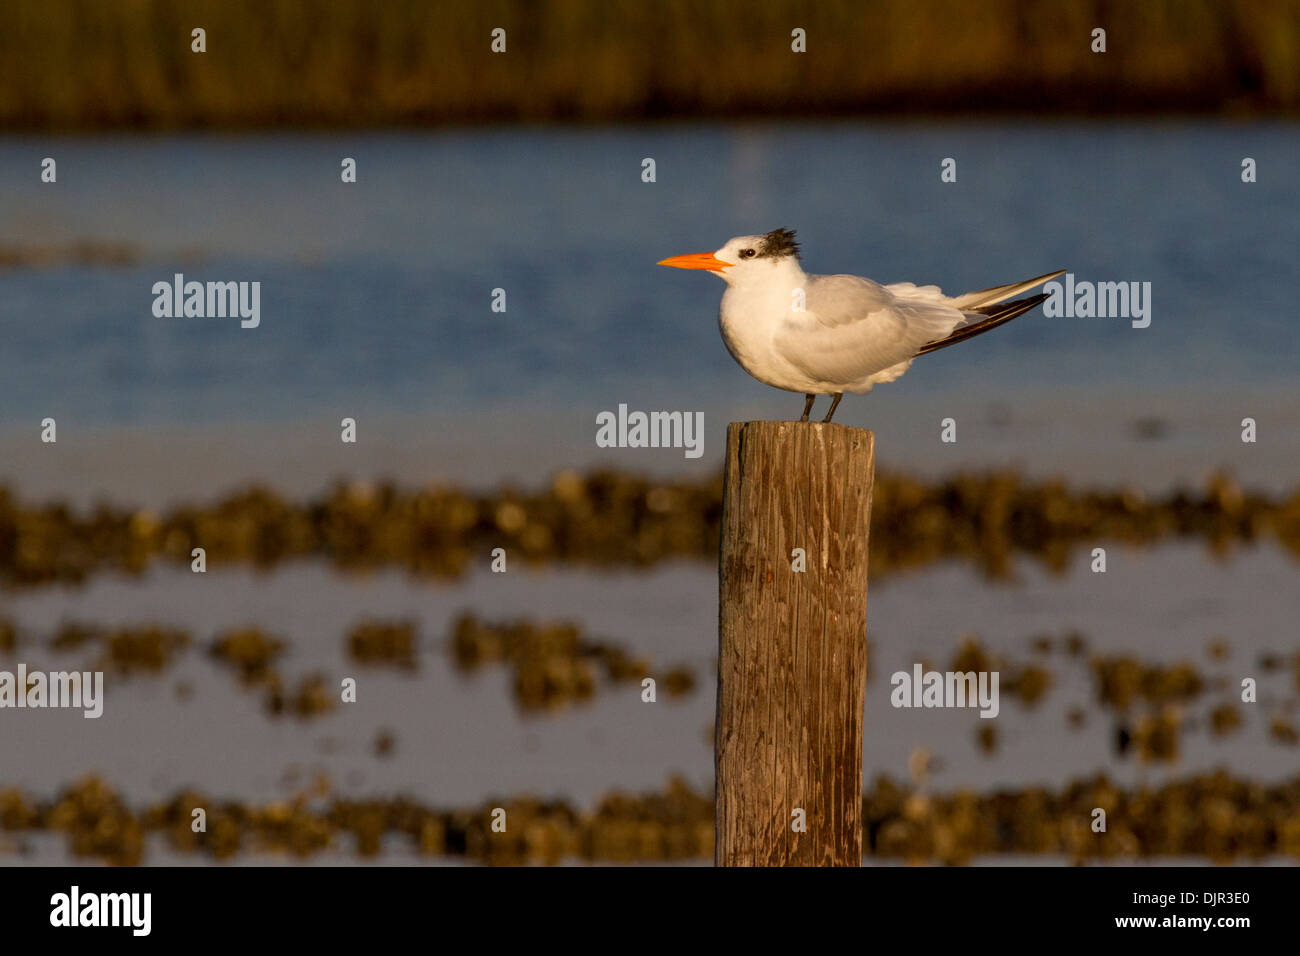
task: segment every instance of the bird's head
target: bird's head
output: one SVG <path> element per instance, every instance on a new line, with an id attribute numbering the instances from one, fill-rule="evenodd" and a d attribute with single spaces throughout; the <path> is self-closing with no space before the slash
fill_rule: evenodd
<path id="1" fill-rule="evenodd" d="M 793 230 L 777 229 L 765 234 L 735 237 L 714 252 L 682 255 L 668 258 L 657 263 L 665 266 L 710 271 L 729 283 L 760 275 L 780 264 L 791 261 L 797 262 L 798 247 Z"/>

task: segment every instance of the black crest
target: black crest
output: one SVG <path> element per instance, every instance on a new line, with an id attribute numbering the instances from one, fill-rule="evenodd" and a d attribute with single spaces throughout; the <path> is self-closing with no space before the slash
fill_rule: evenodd
<path id="1" fill-rule="evenodd" d="M 792 230 L 779 228 L 764 235 L 762 247 L 759 256 L 764 257 L 798 256 L 799 247 L 795 237 L 796 233 Z"/>

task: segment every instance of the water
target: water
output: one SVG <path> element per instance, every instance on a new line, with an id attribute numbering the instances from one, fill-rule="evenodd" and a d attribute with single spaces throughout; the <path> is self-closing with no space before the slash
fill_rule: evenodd
<path id="1" fill-rule="evenodd" d="M 840 420 L 877 429 L 883 463 L 925 472 L 1002 463 L 1089 480 L 1135 480 L 1163 488 L 1224 464 L 1261 483 L 1276 483 L 1298 451 L 1293 381 L 1300 355 L 1290 319 L 1298 287 L 1292 259 L 1300 240 L 1300 195 L 1280 173 L 1300 145 L 1295 125 L 1234 126 L 1200 121 L 1156 126 L 1084 123 L 668 125 L 589 129 L 0 140 L 0 243 L 28 247 L 90 239 L 133 243 L 141 259 L 130 269 L 68 267 L 0 271 L 0 448 L 13 484 L 71 494 L 108 490 L 164 497 L 275 473 L 285 444 L 309 435 L 316 457 L 332 454 L 340 418 L 362 416 L 367 460 L 336 467 L 484 482 L 596 461 L 594 414 L 612 407 L 705 410 L 709 438 L 699 470 L 717 467 L 726 420 L 795 416 L 801 400 L 754 382 L 724 352 L 715 325 L 720 282 L 654 266 L 664 255 L 718 247 L 729 236 L 786 225 L 799 229 L 809 270 L 935 283 L 956 292 L 1066 267 L 1082 278 L 1152 282 L 1152 326 L 1134 330 L 1126 320 L 1028 317 L 988 338 L 926 357 L 901 381 L 842 405 Z M 178 271 L 190 278 L 262 282 L 262 326 L 244 331 L 234 319 L 155 319 L 151 286 Z M 93 459 L 98 490 L 70 477 L 86 468 L 27 456 L 36 422 L 47 416 L 104 448 Z M 622 452 L 613 463 L 651 469 L 689 469 L 676 452 Z M 1156 449 L 1133 437 L 1135 421 L 1154 414 L 1170 426 Z M 1272 434 L 1244 457 L 1238 422 L 1249 414 Z M 952 414 L 964 422 L 963 443 L 939 448 L 937 421 Z M 41 185 L 35 170 L 44 155 L 58 158 L 59 183 Z M 168 462 L 201 462 L 200 474 L 168 483 Z M 1243 185 L 1238 171 L 1242 155 L 1257 159 L 1261 181 Z M 358 160 L 359 183 L 339 182 L 341 157 Z M 940 183 L 939 161 L 958 159 L 958 183 Z M 460 454 L 409 453 L 432 438 Z M 641 182 L 642 158 L 656 159 L 657 182 Z M 494 288 L 507 291 L 507 313 L 490 311 Z"/>
<path id="2" fill-rule="evenodd" d="M 691 564 L 599 575 L 568 570 L 473 575 L 451 587 L 431 587 L 394 570 L 353 578 L 310 563 L 256 576 L 244 569 L 200 575 L 161 568 L 140 582 L 103 575 L 79 591 L 27 591 L 9 598 L 6 610 L 28 634 L 49 634 L 64 619 L 130 624 L 154 619 L 190 630 L 196 641 L 162 676 L 108 677 L 103 718 L 86 721 L 80 711 L 6 711 L 0 717 L 17 731 L 0 736 L 1 782 L 44 794 L 90 770 L 101 772 L 132 802 L 162 799 L 188 786 L 223 797 L 271 801 L 301 785 L 285 783 L 286 770 L 327 774 L 343 794 L 412 793 L 429 802 L 466 806 L 494 794 L 538 793 L 589 806 L 612 789 L 652 793 L 677 773 L 704 791 L 711 787 L 718 584 L 712 568 Z M 869 591 L 870 677 L 867 684 L 865 782 L 881 774 L 907 780 L 909 753 L 924 746 L 942 761 L 933 781 L 937 790 L 1053 785 L 1103 772 L 1122 785 L 1160 781 L 1220 767 L 1252 780 L 1275 781 L 1295 775 L 1293 753 L 1267 735 L 1267 721 L 1295 691 L 1292 670 L 1262 673 L 1258 656 L 1293 652 L 1294 597 L 1261 601 L 1259 593 L 1285 594 L 1296 570 L 1272 548 L 1249 549 L 1228 565 L 1217 564 L 1200 546 L 1179 544 L 1147 552 L 1112 548 L 1111 572 L 1094 576 L 1082 562 L 1061 578 L 1020 561 L 1018 587 L 992 587 L 966 567 L 945 564 L 871 584 Z M 554 714 L 522 713 L 513 702 L 508 667 L 490 664 L 464 679 L 452 669 L 447 644 L 451 621 L 466 607 L 493 621 L 533 616 L 579 620 L 592 637 L 609 640 L 650 663 L 656 674 L 684 663 L 698 680 L 693 692 L 645 704 L 638 684 L 599 684 L 595 698 Z M 1190 703 L 1178 762 L 1150 765 L 1113 756 L 1115 712 L 1095 707 L 1096 689 L 1087 661 L 1092 654 L 1137 656 L 1145 662 L 1190 662 L 1210 681 L 1227 682 Z M 889 676 L 924 659 L 932 669 L 948 670 L 961 637 L 971 633 L 1015 666 L 1035 661 L 1053 673 L 1052 685 L 1033 709 L 1003 690 L 998 718 L 984 721 L 975 710 L 894 709 Z M 254 622 L 287 641 L 286 684 L 311 671 L 358 678 L 358 701 L 309 722 L 264 716 L 261 697 L 203 652 L 216 633 Z M 361 666 L 347 656 L 343 633 L 364 616 L 412 619 L 421 632 L 417 673 Z M 1259 679 L 1261 705 L 1239 707 L 1246 725 L 1234 736 L 1213 737 L 1207 728 L 1209 708 L 1230 699 L 1244 673 Z M 57 652 L 32 643 L 19 656 L 35 671 L 86 667 L 93 650 Z M 1086 634 L 1090 652 L 1078 661 L 1065 656 L 1060 638 L 1074 628 Z M 376 757 L 371 745 L 382 728 L 392 728 L 398 742 L 392 758 Z M 991 755 L 976 747 L 975 734 L 985 723 L 996 727 L 1001 743 Z M 1232 652 L 1223 662 L 1211 662 L 1205 650 L 1214 637 L 1226 637 Z M 1046 633 L 1054 640 L 1051 655 L 1035 654 L 1030 639 Z M 1074 706 L 1088 712 L 1083 729 L 1070 729 L 1065 713 Z M 173 691 L 181 680 L 193 685 L 193 696 L 181 701 Z M 1189 600 L 1187 582 L 1213 582 Z"/>
<path id="3" fill-rule="evenodd" d="M 774 124 L 295 135 L 0 139 L 0 245 L 55 246 L 86 238 L 135 244 L 140 260 L 130 267 L 0 270 L 0 481 L 37 500 L 57 495 L 151 505 L 212 497 L 254 478 L 305 495 L 341 476 L 538 484 L 555 468 L 595 465 L 706 476 L 719 467 L 727 420 L 795 417 L 803 400 L 753 382 L 727 356 L 716 331 L 717 279 L 656 268 L 656 260 L 782 225 L 799 229 L 809 270 L 936 283 L 955 293 L 1067 267 L 1082 279 L 1152 282 L 1152 324 L 1030 315 L 984 338 L 922 359 L 901 381 L 844 402 L 836 419 L 876 430 L 879 467 L 936 475 L 991 466 L 1162 490 L 1226 467 L 1252 485 L 1293 488 L 1300 454 L 1295 252 L 1300 246 L 1300 195 L 1283 173 L 1300 150 L 1297 126 L 1197 123 Z M 44 794 L 95 768 L 135 801 L 157 798 L 187 784 L 253 800 L 283 795 L 286 768 L 329 771 L 347 793 L 407 792 L 443 804 L 529 790 L 589 802 L 609 789 L 657 790 L 672 771 L 708 786 L 717 580 L 702 564 L 623 574 L 480 575 L 431 588 L 390 572 L 359 582 L 307 564 L 254 578 L 244 569 L 196 576 L 159 568 L 138 583 L 102 576 L 84 588 L 7 594 L 4 607 L 24 627 L 43 632 L 65 618 L 188 626 L 203 643 L 222 627 L 253 620 L 293 640 L 287 670 L 344 673 L 342 626 L 360 615 L 417 617 L 428 640 L 418 678 L 377 673 L 353 716 L 273 723 L 195 648 L 167 677 L 109 689 L 110 720 L 52 713 L 30 732 L 0 736 L 5 781 Z M 944 762 L 936 788 L 1054 783 L 1104 770 L 1128 784 L 1150 776 L 1111 756 L 1109 718 L 1095 714 L 1082 732 L 1067 731 L 1063 711 L 1089 698 L 1087 676 L 1054 659 L 1059 682 L 1037 714 L 1005 702 L 999 753 L 980 755 L 971 714 L 898 712 L 887 706 L 887 674 L 923 655 L 945 663 L 966 629 L 1022 662 L 1030 634 L 1079 628 L 1101 649 L 1155 659 L 1200 659 L 1207 639 L 1226 633 L 1236 656 L 1214 673 L 1235 680 L 1264 651 L 1288 652 L 1295 565 L 1268 547 L 1220 564 L 1183 544 L 1146 553 L 1112 549 L 1112 573 L 1048 579 L 1030 568 L 1019 587 L 995 586 L 945 565 L 873 584 L 869 617 L 874 646 L 866 772 L 904 777 L 912 748 L 926 745 Z M 459 681 L 432 643 L 461 608 L 493 617 L 573 618 L 660 663 L 691 662 L 702 684 L 689 698 L 654 709 L 610 692 L 560 717 L 528 719 L 514 712 L 504 672 Z M 706 412 L 705 456 L 687 461 L 679 450 L 600 450 L 594 444 L 596 413 L 618 405 Z M 155 319 L 152 283 L 186 278 L 262 282 L 262 326 L 244 331 L 235 319 Z M 1268 780 L 1291 772 L 1261 713 L 1225 744 L 1193 731 L 1173 775 L 1219 766 Z M 379 726 L 397 729 L 398 755 L 383 762 L 368 752 Z M 58 159 L 58 185 L 38 183 L 39 159 Z M 341 417 L 358 418 L 359 444 L 338 441 Z M 939 442 L 939 420 L 958 418 L 958 444 Z M 58 444 L 38 442 L 41 418 L 58 419 Z M 339 183 L 342 157 L 358 159 L 359 183 Z M 1241 157 L 1257 159 L 1260 182 L 1240 182 Z M 1241 443 L 1240 420 L 1257 418 L 1260 442 Z M 940 183 L 939 161 L 957 158 L 958 183 Z M 181 678 L 198 687 L 188 705 L 171 694 Z M 642 158 L 656 159 L 657 183 L 641 182 Z M 490 311 L 493 288 L 506 289 L 508 312 Z"/>
<path id="4" fill-rule="evenodd" d="M 0 243 L 38 245 L 90 238 L 136 243 L 144 258 L 135 268 L 3 272 L 4 347 L 0 357 L 5 419 L 62 413 L 88 423 L 115 425 L 301 419 L 334 406 L 370 411 L 517 408 L 525 402 L 586 409 L 623 398 L 689 407 L 795 407 L 797 403 L 747 379 L 721 348 L 714 318 L 721 285 L 711 277 L 669 272 L 653 264 L 667 254 L 715 248 L 733 234 L 798 227 L 809 270 L 936 283 L 953 292 L 1067 267 L 1081 278 L 1151 281 L 1153 325 L 1137 331 L 1122 319 L 1030 319 L 983 342 L 929 357 L 889 391 L 915 396 L 947 391 L 1006 401 L 1022 387 L 1193 388 L 1290 381 L 1300 356 L 1289 318 L 1298 291 L 1293 252 L 1300 243 L 1300 194 L 1281 172 L 1300 147 L 1295 126 L 1240 127 L 1200 122 L 1168 125 L 1079 124 L 646 126 L 628 128 L 224 137 L 186 136 L 0 141 L 5 190 Z M 150 286 L 178 271 L 191 278 L 261 280 L 263 326 L 242 331 L 234 321 L 153 318 Z M 59 183 L 41 185 L 36 172 L 42 155 L 58 158 Z M 1260 183 L 1240 182 L 1241 157 L 1258 160 Z M 343 156 L 358 160 L 358 184 L 338 181 Z M 957 158 L 958 183 L 940 183 L 939 161 Z M 489 311 L 494 287 L 508 291 L 507 313 Z M 657 183 L 640 181 L 642 157 L 656 159 Z"/>

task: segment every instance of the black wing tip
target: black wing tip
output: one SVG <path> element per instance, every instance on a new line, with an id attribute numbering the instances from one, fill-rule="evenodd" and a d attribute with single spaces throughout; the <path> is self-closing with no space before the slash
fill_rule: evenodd
<path id="1" fill-rule="evenodd" d="M 1026 298 L 999 303 L 971 310 L 971 311 L 988 317 L 980 321 L 959 328 L 946 338 L 923 346 L 917 354 L 926 354 L 953 345 L 991 330 L 1029 311 L 1050 297 L 1050 293 L 1039 293 Z"/>
<path id="2" fill-rule="evenodd" d="M 1050 297 L 1050 293 L 1036 293 L 1035 295 L 1019 299 L 996 303 L 970 310 L 993 318 L 1012 318 L 1030 310 Z"/>

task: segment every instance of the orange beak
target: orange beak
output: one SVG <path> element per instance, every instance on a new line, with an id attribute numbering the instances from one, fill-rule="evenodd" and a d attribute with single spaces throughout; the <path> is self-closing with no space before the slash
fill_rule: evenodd
<path id="1" fill-rule="evenodd" d="M 712 252 L 706 253 L 688 254 L 671 257 L 660 261 L 658 265 L 687 269 L 718 271 L 735 264 L 716 258 Z"/>

